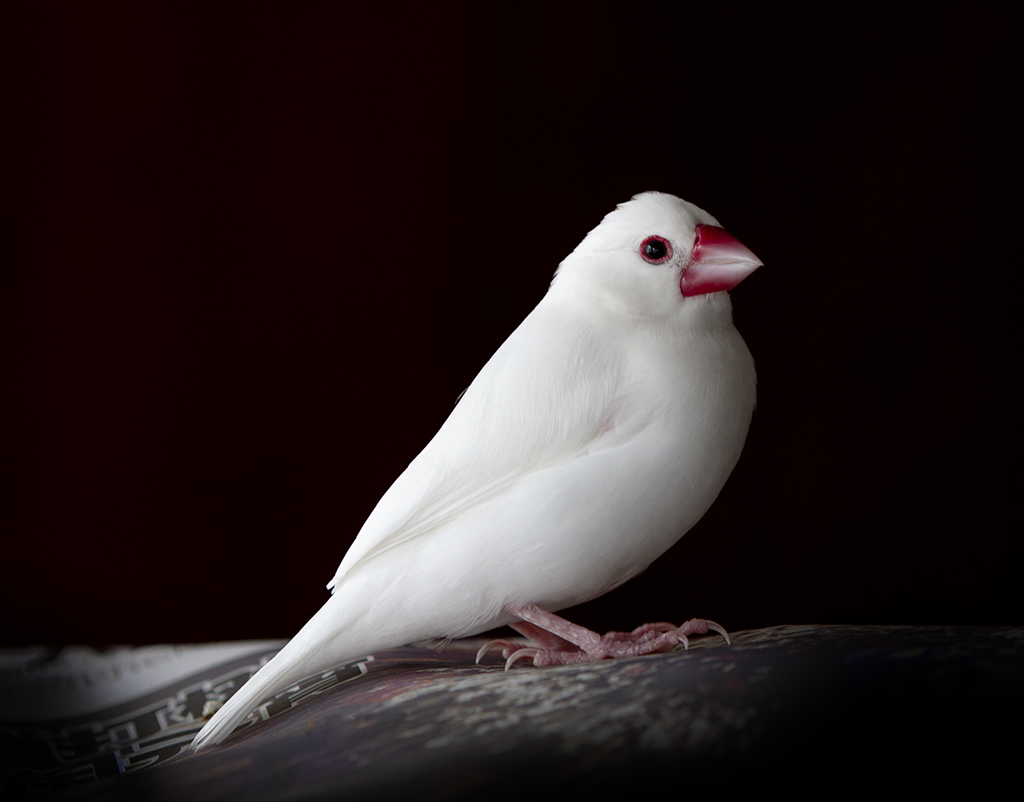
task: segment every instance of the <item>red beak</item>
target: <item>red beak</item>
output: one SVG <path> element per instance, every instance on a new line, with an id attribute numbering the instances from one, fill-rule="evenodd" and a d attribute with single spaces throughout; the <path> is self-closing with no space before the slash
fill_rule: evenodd
<path id="1" fill-rule="evenodd" d="M 726 230 L 716 226 L 701 224 L 696 226 L 696 235 L 690 263 L 682 272 L 680 287 L 683 296 L 692 296 L 730 290 L 763 264 L 754 254 Z"/>

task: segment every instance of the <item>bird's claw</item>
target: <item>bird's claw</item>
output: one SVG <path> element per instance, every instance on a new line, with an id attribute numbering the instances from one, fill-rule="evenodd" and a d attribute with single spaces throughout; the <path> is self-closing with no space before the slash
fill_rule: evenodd
<path id="1" fill-rule="evenodd" d="M 727 644 L 731 646 L 731 640 L 727 631 L 722 627 L 716 623 L 711 621 L 704 621 L 707 627 L 707 630 L 713 631 L 721 635 L 726 640 Z"/>
<path id="2" fill-rule="evenodd" d="M 533 658 L 536 662 L 536 657 L 544 650 L 534 647 L 523 646 L 522 644 L 502 639 L 496 639 L 486 642 L 478 651 L 476 657 L 477 665 L 489 651 L 500 650 L 502 655 L 506 660 L 504 670 L 507 671 L 517 661 L 528 658 Z"/>
<path id="3" fill-rule="evenodd" d="M 702 619 L 691 619 L 677 629 L 684 642 L 686 642 L 686 636 L 696 634 L 705 634 L 711 631 L 718 633 L 725 639 L 728 645 L 731 645 L 731 641 L 727 631 L 720 625 L 713 621 Z"/>
<path id="4" fill-rule="evenodd" d="M 540 640 L 542 647 L 532 647 L 504 639 L 489 640 L 479 649 L 475 658 L 478 664 L 489 651 L 499 650 L 506 661 L 505 671 L 520 660 L 529 659 L 538 667 L 573 664 L 620 657 L 638 656 L 672 651 L 681 645 L 688 650 L 689 636 L 717 632 L 731 645 L 731 641 L 726 630 L 714 621 L 693 618 L 680 626 L 665 622 L 646 623 L 629 632 L 608 632 L 602 636 L 563 621 L 552 614 L 545 613 L 538 608 L 536 612 L 545 614 L 550 630 L 536 623 L 521 630 L 535 641 Z M 574 642 L 565 638 L 575 633 L 584 635 Z"/>
<path id="5" fill-rule="evenodd" d="M 523 648 L 521 644 L 514 643 L 510 641 L 502 639 L 493 639 L 483 644 L 476 654 L 475 663 L 479 664 L 480 662 L 487 653 L 493 650 L 500 650 L 504 658 L 509 658 L 515 651 Z"/>
<path id="6" fill-rule="evenodd" d="M 522 647 L 513 652 L 507 659 L 505 665 L 505 671 L 507 672 L 515 662 L 522 659 L 531 658 L 536 662 L 537 657 L 543 650 L 533 647 Z"/>
<path id="7" fill-rule="evenodd" d="M 573 664 L 613 658 L 645 655 L 672 651 L 681 645 L 688 650 L 690 636 L 714 632 L 723 636 L 727 643 L 731 644 L 727 631 L 715 622 L 703 619 L 692 619 L 679 626 L 666 622 L 646 623 L 629 632 L 607 632 L 603 637 L 534 606 L 527 606 L 508 610 L 521 616 L 521 623 L 514 626 L 535 641 L 539 639 L 541 648 L 519 648 L 507 641 L 493 642 L 484 646 L 502 645 L 507 669 L 520 659 L 532 658 L 534 665 L 538 667 Z"/>

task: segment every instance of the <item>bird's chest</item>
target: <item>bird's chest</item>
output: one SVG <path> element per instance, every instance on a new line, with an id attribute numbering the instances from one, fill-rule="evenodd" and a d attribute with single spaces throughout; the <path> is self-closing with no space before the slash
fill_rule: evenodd
<path id="1" fill-rule="evenodd" d="M 633 437 L 651 426 L 659 427 L 667 437 L 688 427 L 687 410 L 692 410 L 711 389 L 699 375 L 669 356 L 647 352 L 640 348 L 633 348 L 623 361 L 615 392 L 612 397 L 602 429 L 602 448 Z"/>

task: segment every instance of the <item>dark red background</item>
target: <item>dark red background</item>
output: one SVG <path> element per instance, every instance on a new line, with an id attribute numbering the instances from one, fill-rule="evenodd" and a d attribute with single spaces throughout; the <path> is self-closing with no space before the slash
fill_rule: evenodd
<path id="1" fill-rule="evenodd" d="M 556 265 L 613 205 L 646 188 L 673 192 L 708 208 L 766 263 L 733 294 L 737 322 L 758 362 L 759 403 L 744 458 L 716 505 L 701 523 L 642 577 L 573 614 L 598 629 L 702 614 L 734 629 L 785 623 L 1020 623 L 1020 190 L 1016 29 L 1008 10 L 855 7 L 814 16 L 760 3 L 760 10 L 599 11 L 593 4 L 551 11 L 388 3 L 354 15 L 343 3 L 12 4 L 7 29 L 14 46 L 6 107 L 8 256 L 2 281 L 4 361 L 3 643 L 135 643 L 289 636 L 314 612 L 343 553 L 380 495 L 435 431 L 484 361 L 543 294 Z"/>

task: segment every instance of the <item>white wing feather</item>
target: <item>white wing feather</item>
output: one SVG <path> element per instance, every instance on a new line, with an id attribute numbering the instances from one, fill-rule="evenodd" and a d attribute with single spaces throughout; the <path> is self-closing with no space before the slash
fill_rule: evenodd
<path id="1" fill-rule="evenodd" d="M 618 386 L 614 349 L 599 346 L 599 337 L 583 314 L 572 315 L 571 302 L 546 296 L 484 366 L 436 435 L 383 496 L 359 532 L 328 587 L 334 589 L 353 568 L 401 544 L 439 528 L 475 506 L 503 493 L 523 475 L 588 453 L 600 438 L 615 434 L 609 427 Z M 528 358 L 543 353 L 543 360 Z"/>

